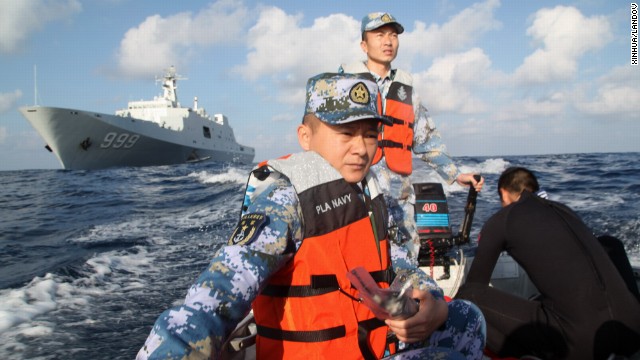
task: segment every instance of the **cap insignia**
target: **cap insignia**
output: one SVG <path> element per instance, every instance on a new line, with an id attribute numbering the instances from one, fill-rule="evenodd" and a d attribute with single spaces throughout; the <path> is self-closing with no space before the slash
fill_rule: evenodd
<path id="1" fill-rule="evenodd" d="M 370 100 L 370 94 L 368 89 L 366 85 L 362 82 L 358 82 L 358 83 L 354 85 L 351 89 L 349 93 L 350 100 L 355 103 L 363 105 L 369 104 Z"/>
<path id="2" fill-rule="evenodd" d="M 384 23 L 387 23 L 392 21 L 392 20 L 389 14 L 385 14 L 381 17 L 381 21 Z"/>

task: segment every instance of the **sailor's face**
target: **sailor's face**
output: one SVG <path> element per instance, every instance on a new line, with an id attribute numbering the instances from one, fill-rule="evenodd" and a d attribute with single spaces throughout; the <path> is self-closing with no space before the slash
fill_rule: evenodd
<path id="1" fill-rule="evenodd" d="M 394 26 L 390 25 L 386 25 L 374 30 L 365 32 L 361 45 L 362 50 L 366 53 L 369 60 L 381 64 L 389 64 L 396 58 L 399 45 L 398 35 Z"/>
<path id="2" fill-rule="evenodd" d="M 316 119 L 316 125 L 308 128 L 310 132 L 306 145 L 300 142 L 304 149 L 315 151 L 331 164 L 334 168 L 338 170 L 345 180 L 350 183 L 356 183 L 364 179 L 369 170 L 377 148 L 378 127 L 376 121 L 368 120 L 363 120 L 341 125 L 329 125 Z"/>

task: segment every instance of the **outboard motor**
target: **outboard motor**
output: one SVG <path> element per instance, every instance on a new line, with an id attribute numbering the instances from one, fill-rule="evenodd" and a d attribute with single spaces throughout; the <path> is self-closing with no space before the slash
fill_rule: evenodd
<path id="1" fill-rule="evenodd" d="M 444 275 L 436 280 L 448 279 L 451 260 L 448 254 L 453 247 L 469 243 L 469 237 L 476 205 L 477 193 L 474 188 L 470 187 L 465 210 L 465 217 L 458 234 L 453 235 L 450 223 L 448 204 L 442 185 L 438 183 L 417 183 L 413 185 L 416 197 L 415 208 L 415 216 L 420 242 L 420 248 L 418 257 L 419 265 L 425 267 L 444 266 Z M 480 175 L 474 175 L 475 180 L 480 181 Z"/>
<path id="2" fill-rule="evenodd" d="M 419 183 L 413 185 L 416 197 L 415 208 L 415 215 L 417 228 L 420 240 L 420 247 L 418 259 L 420 266 L 440 266 L 444 265 L 444 256 L 453 246 L 453 238 L 450 223 L 449 212 L 447 200 L 442 187 L 441 183 Z"/>

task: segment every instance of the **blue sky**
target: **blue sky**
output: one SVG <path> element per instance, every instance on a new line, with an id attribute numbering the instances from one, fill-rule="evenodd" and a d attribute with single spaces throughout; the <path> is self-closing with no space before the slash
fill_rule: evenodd
<path id="1" fill-rule="evenodd" d="M 44 149 L 44 142 L 18 112 L 18 107 L 35 103 L 35 82 L 39 105 L 74 108 L 109 113 L 126 106 L 128 101 L 150 99 L 162 92 L 153 79 L 173 64 L 186 80 L 179 83 L 178 96 L 183 105 L 192 106 L 195 95 L 207 112 L 227 115 L 240 143 L 256 147 L 256 162 L 299 150 L 294 132 L 303 114 L 305 79 L 318 73 L 337 70 L 338 64 L 365 58 L 360 48 L 360 19 L 368 12 L 385 11 L 394 15 L 407 29 L 400 37 L 399 55 L 393 65 L 412 72 L 416 89 L 432 115 L 452 155 L 494 156 L 586 152 L 640 151 L 640 66 L 630 66 L 630 3 L 622 1 L 431 1 L 413 0 L 389 2 L 365 0 L 335 1 L 250 1 L 232 0 L 202 1 L 106 0 L 0 0 L 0 170 L 61 168 L 55 157 Z"/>

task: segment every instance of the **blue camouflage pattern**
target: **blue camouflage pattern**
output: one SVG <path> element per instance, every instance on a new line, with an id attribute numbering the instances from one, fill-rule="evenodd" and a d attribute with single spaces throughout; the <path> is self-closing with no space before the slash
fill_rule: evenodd
<path id="1" fill-rule="evenodd" d="M 452 184 L 460 173 L 452 158 L 448 153 L 446 146 L 427 109 L 422 103 L 416 91 L 412 91 L 412 102 L 414 109 L 414 127 L 413 152 L 422 160 L 435 170 L 448 184 Z M 392 70 L 387 76 L 381 77 L 376 74 L 372 73 L 378 85 L 382 99 L 386 99 L 392 80 L 395 75 L 396 70 Z"/>
<path id="2" fill-rule="evenodd" d="M 368 31 L 374 30 L 385 25 L 391 24 L 395 26 L 397 35 L 404 32 L 404 28 L 391 14 L 383 12 L 374 12 L 367 15 L 362 19 L 361 24 L 361 33 Z"/>
<path id="3" fill-rule="evenodd" d="M 404 176 L 391 171 L 386 164 L 386 159 L 383 157 L 379 162 L 373 165 L 370 169 L 378 181 L 379 187 L 383 193 L 389 214 L 394 220 L 395 231 L 404 239 L 410 239 L 405 245 L 409 257 L 418 261 L 420 243 L 415 216 L 415 192 L 412 185 L 410 176 Z"/>
<path id="4" fill-rule="evenodd" d="M 389 212 L 394 218 L 399 234 L 412 241 L 406 246 L 411 256 L 417 260 L 420 243 L 414 216 L 415 194 L 410 176 L 395 173 L 388 168 L 384 156 L 382 160 L 372 166 L 370 171 L 376 176 L 378 183 L 387 203 Z M 436 171 L 441 178 L 449 184 L 453 183 L 460 174 L 459 170 L 447 150 L 440 133 L 437 129 L 425 106 L 421 102 L 416 91 L 412 92 L 412 102 L 414 109 L 414 127 L 413 152 L 424 162 Z M 371 72 L 379 88 L 382 98 L 386 99 L 392 80 L 397 70 L 392 69 L 387 76 L 383 77 Z M 339 69 L 339 73 L 344 73 L 342 65 Z"/>
<path id="5" fill-rule="evenodd" d="M 247 187 L 244 201 L 245 209 L 241 215 L 254 214 L 266 214 L 269 219 L 260 227 L 256 238 L 243 245 L 235 245 L 231 242 L 218 250 L 207 268 L 203 271 L 189 290 L 183 304 L 164 311 L 157 319 L 144 345 L 137 354 L 137 359 L 200 359 L 219 358 L 223 344 L 237 325 L 250 311 L 252 302 L 271 276 L 275 273 L 291 258 L 302 242 L 301 210 L 295 190 L 288 179 L 276 172 L 272 172 L 265 180 L 259 181 L 252 176 Z M 461 356 L 467 359 L 481 359 L 486 335 L 483 316 L 476 307 L 465 301 L 457 300 L 449 303 L 449 317 L 444 329 L 436 331 L 427 342 L 420 344 L 418 349 L 408 348 L 406 353 L 395 355 L 393 359 L 455 359 Z M 406 276 L 416 288 L 427 290 L 439 299 L 443 298 L 442 291 L 433 280 L 417 267 L 416 260 L 410 257 L 402 237 L 390 238 L 392 266 L 398 276 Z M 389 215 L 389 224 L 393 226 L 393 218 Z"/>
<path id="6" fill-rule="evenodd" d="M 379 91 L 377 85 L 372 76 L 368 74 L 350 74 L 324 73 L 313 77 L 308 80 L 306 87 L 306 97 L 305 116 L 311 113 L 324 122 L 333 125 L 368 119 L 379 121 L 391 126 L 392 122 L 390 118 L 380 115 L 377 108 Z"/>
<path id="7" fill-rule="evenodd" d="M 445 359 L 449 360 L 456 359 L 484 359 L 483 352 L 486 341 L 486 323 L 480 309 L 474 304 L 468 301 L 454 300 L 448 304 L 449 315 L 444 330 L 435 332 L 425 341 L 412 344 L 404 344 L 402 352 L 384 359 L 403 360 L 434 359 Z"/>

